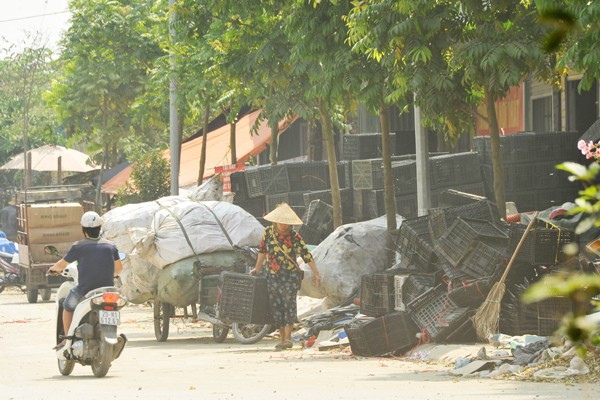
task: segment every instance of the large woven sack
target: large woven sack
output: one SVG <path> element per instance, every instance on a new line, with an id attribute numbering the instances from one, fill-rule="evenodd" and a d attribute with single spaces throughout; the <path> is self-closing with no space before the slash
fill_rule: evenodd
<path id="1" fill-rule="evenodd" d="M 184 307 L 188 305 L 197 303 L 199 299 L 199 278 L 198 273 L 194 265 L 196 259 L 193 257 L 181 260 L 162 269 L 158 277 L 158 285 L 157 298 L 161 301 L 179 307 Z"/>

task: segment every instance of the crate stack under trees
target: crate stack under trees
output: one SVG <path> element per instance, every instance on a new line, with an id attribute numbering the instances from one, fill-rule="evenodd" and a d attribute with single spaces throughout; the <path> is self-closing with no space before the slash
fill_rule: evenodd
<path id="1" fill-rule="evenodd" d="M 504 166 L 505 188 L 506 200 L 515 202 L 519 211 L 541 210 L 554 206 L 559 206 L 567 202 L 573 202 L 578 196 L 577 192 L 581 187 L 579 183 L 569 181 L 567 172 L 555 169 L 557 165 L 567 161 L 585 163 L 584 159 L 577 147 L 577 143 L 580 135 L 576 132 L 522 132 L 500 137 L 500 152 Z M 491 140 L 488 136 L 473 138 L 473 148 L 479 155 L 481 162 L 486 194 L 488 198 L 494 198 L 493 184 L 494 180 L 493 172 Z"/>

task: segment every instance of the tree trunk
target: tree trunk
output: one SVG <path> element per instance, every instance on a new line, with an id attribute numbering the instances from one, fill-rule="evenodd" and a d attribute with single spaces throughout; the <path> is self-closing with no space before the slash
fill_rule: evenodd
<path id="1" fill-rule="evenodd" d="M 108 162 L 109 154 L 109 144 L 108 142 L 104 144 L 102 161 L 100 170 L 98 174 L 98 179 L 95 196 L 95 208 L 97 212 L 101 215 L 103 214 L 102 193 L 102 185 L 103 173 L 106 168 Z"/>
<path id="2" fill-rule="evenodd" d="M 329 168 L 330 184 L 332 195 L 333 217 L 333 221 L 334 229 L 342 225 L 342 212 L 340 190 L 337 169 L 337 163 L 334 143 L 332 123 L 328 110 L 321 98 L 319 101 L 319 109 L 323 132 L 326 142 L 327 157 Z"/>
<path id="3" fill-rule="evenodd" d="M 397 228 L 396 223 L 396 208 L 394 188 L 391 164 L 391 146 L 388 115 L 388 108 L 382 103 L 380 107 L 380 113 L 379 113 L 382 135 L 382 145 L 384 177 L 384 193 L 387 222 L 388 231 L 393 231 Z"/>
<path id="4" fill-rule="evenodd" d="M 323 159 L 322 136 L 322 131 L 316 125 L 316 120 L 307 121 L 307 126 L 308 146 L 309 144 L 308 152 L 308 156 L 309 160 L 314 161 L 320 161 Z"/>
<path id="5" fill-rule="evenodd" d="M 206 158 L 206 153 L 207 133 L 209 121 L 210 113 L 210 106 L 206 105 L 204 114 L 203 129 L 203 137 L 201 149 L 201 153 L 199 169 L 199 173 L 197 181 L 198 186 L 202 185 L 205 168 Z"/>
<path id="6" fill-rule="evenodd" d="M 489 127 L 492 153 L 493 185 L 497 207 L 501 217 L 506 218 L 505 186 L 504 188 L 504 171 L 503 162 L 500 150 L 499 130 L 495 106 L 495 100 L 490 91 L 487 85 L 484 88 L 487 105 L 488 123 Z"/>
<path id="7" fill-rule="evenodd" d="M 279 125 L 279 121 L 269 121 L 271 130 L 270 149 L 270 165 L 277 165 L 278 149 L 278 143 Z"/>
<path id="8" fill-rule="evenodd" d="M 230 138 L 231 160 L 231 164 L 234 165 L 237 163 L 236 146 L 236 123 L 235 121 L 231 123 L 230 124 Z"/>

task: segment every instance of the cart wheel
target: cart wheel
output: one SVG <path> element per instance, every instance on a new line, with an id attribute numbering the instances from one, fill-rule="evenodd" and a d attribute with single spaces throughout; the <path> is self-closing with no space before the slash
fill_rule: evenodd
<path id="1" fill-rule="evenodd" d="M 248 324 L 232 323 L 232 331 L 235 338 L 239 343 L 244 344 L 252 344 L 256 343 L 261 340 L 265 335 L 271 331 L 271 325 L 267 324 L 264 325 Z"/>
<path id="2" fill-rule="evenodd" d="M 227 338 L 229 330 L 229 327 L 222 325 L 214 324 L 213 327 L 213 337 L 215 342 L 218 343 L 222 343 Z"/>
<path id="3" fill-rule="evenodd" d="M 50 300 L 51 296 L 51 289 L 49 288 L 43 288 L 41 292 L 41 296 L 43 301 L 47 301 Z"/>
<path id="4" fill-rule="evenodd" d="M 29 303 L 37 303 L 38 297 L 38 289 L 27 289 L 27 299 Z"/>
<path id="5" fill-rule="evenodd" d="M 158 342 L 162 342 L 166 341 L 168 337 L 169 333 L 169 326 L 172 309 L 171 305 L 168 303 L 161 302 L 155 298 L 154 305 L 154 326 L 155 336 Z"/>

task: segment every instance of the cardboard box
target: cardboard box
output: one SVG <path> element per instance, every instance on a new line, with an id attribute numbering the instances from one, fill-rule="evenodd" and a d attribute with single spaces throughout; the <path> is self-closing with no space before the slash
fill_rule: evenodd
<path id="1" fill-rule="evenodd" d="M 40 244 L 63 243 L 67 242 L 72 243 L 84 238 L 81 225 L 76 225 L 64 226 L 48 228 L 50 227 L 38 228 L 30 228 L 28 234 L 28 245 L 36 244 Z"/>
<path id="2" fill-rule="evenodd" d="M 28 228 L 53 227 L 79 225 L 83 214 L 83 208 L 81 204 L 77 203 L 57 203 L 55 204 L 36 204 L 25 206 L 21 206 L 21 214 L 23 217 L 24 207 L 27 207 L 26 214 Z"/>
<path id="3" fill-rule="evenodd" d="M 24 245 L 19 245 L 19 263 L 25 266 L 30 266 L 33 264 L 42 264 L 40 263 L 53 264 L 55 263 L 61 258 L 53 255 L 44 253 L 44 245 L 51 244 L 56 247 L 60 255 L 64 257 L 74 242 L 65 242 L 63 243 L 33 244 L 28 246 Z"/>

